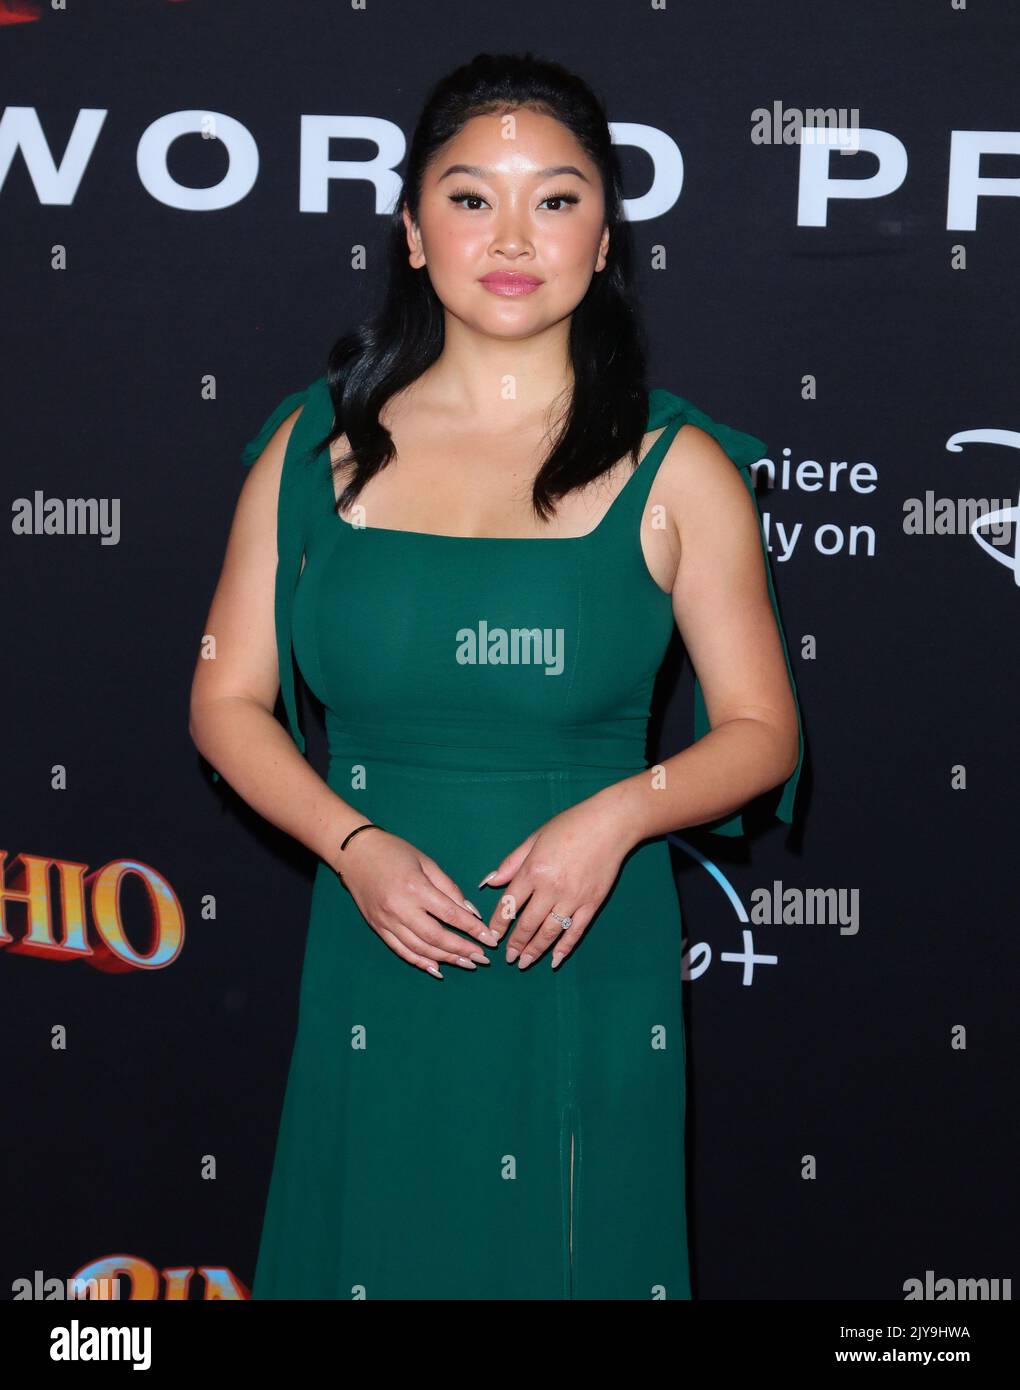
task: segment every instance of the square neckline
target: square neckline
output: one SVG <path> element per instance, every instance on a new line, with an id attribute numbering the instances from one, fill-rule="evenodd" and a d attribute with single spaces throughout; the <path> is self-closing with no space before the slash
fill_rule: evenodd
<path id="1" fill-rule="evenodd" d="M 333 518 L 338 524 L 358 533 L 375 532 L 383 535 L 417 537 L 433 540 L 500 544 L 515 543 L 550 544 L 588 541 L 599 533 L 607 523 L 612 512 L 669 429 L 668 422 L 662 426 L 653 442 L 634 468 L 593 529 L 578 536 L 552 537 L 533 536 L 529 537 L 460 535 L 375 526 L 357 526 L 341 517 L 336 509 L 337 497 L 333 481 L 332 460 L 328 458 L 325 472 L 327 489 L 332 502 Z"/>

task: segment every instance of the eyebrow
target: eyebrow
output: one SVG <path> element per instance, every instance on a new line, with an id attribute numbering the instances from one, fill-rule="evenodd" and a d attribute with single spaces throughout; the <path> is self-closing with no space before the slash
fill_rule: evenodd
<path id="1" fill-rule="evenodd" d="M 465 174 L 482 179 L 491 180 L 492 171 L 479 166 L 475 166 L 464 164 L 455 164 L 448 167 L 440 177 L 439 181 L 457 173 Z M 574 166 L 563 165 L 551 167 L 536 171 L 534 177 L 540 181 L 552 177 L 568 174 L 573 175 L 588 183 L 590 182 L 582 172 Z"/>

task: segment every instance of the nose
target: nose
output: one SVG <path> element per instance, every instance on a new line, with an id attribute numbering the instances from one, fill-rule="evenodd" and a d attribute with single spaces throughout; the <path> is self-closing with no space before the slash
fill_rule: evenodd
<path id="1" fill-rule="evenodd" d="M 503 204 L 497 216 L 494 233 L 489 251 L 515 258 L 521 255 L 533 254 L 534 249 L 527 229 L 525 215 L 511 202 Z"/>

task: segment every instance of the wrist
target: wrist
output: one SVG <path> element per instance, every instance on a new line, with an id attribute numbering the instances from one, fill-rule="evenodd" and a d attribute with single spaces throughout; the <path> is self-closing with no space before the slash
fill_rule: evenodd
<path id="1" fill-rule="evenodd" d="M 332 871 L 343 881 L 343 869 L 353 862 L 353 853 L 354 847 L 363 834 L 367 834 L 369 830 L 382 830 L 380 825 L 363 816 L 339 830 L 335 835 L 332 847 L 325 859 Z"/>
<path id="2" fill-rule="evenodd" d="M 600 816 L 605 817 L 612 825 L 613 843 L 619 845 L 623 854 L 627 853 L 648 836 L 642 812 L 643 806 L 641 794 L 644 788 L 643 773 L 612 784 L 595 793 L 592 800 L 599 808 Z"/>

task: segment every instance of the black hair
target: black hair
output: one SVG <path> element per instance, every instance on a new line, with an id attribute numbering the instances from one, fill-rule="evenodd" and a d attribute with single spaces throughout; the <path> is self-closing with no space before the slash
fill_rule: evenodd
<path id="1" fill-rule="evenodd" d="M 329 354 L 327 380 L 335 412 L 334 427 L 319 447 L 324 449 L 346 432 L 350 449 L 333 467 L 334 473 L 354 460 L 354 469 L 336 504 L 339 513 L 347 510 L 370 478 L 394 457 L 393 439 L 378 417 L 387 400 L 415 380 L 440 356 L 444 340 L 444 309 L 425 268 L 410 267 L 402 209 L 404 203 L 416 224 L 425 170 L 444 145 L 474 116 L 526 108 L 550 115 L 570 129 L 601 173 L 609 244 L 605 269 L 597 273 L 572 315 L 568 338 L 574 385 L 556 441 L 533 482 L 534 513 L 544 521 L 554 514 L 556 500 L 600 476 L 627 454 L 636 466 L 647 425 L 646 345 L 636 305 L 630 228 L 623 214 L 622 178 L 604 107 L 585 82 L 562 66 L 527 52 L 522 55 L 480 54 L 439 81 L 427 98 L 411 140 L 402 190 L 391 213 L 387 250 L 387 285 L 382 306 L 372 319 L 336 340 Z"/>

